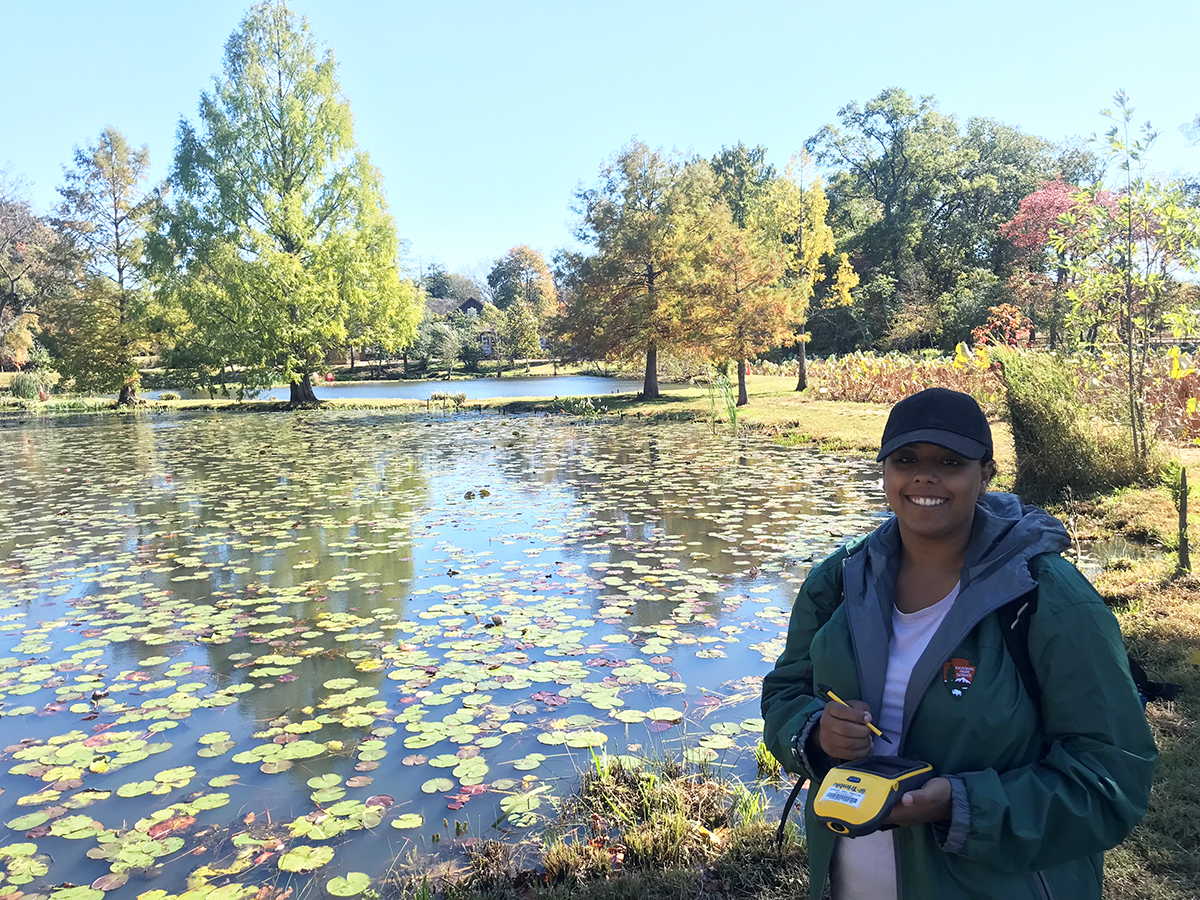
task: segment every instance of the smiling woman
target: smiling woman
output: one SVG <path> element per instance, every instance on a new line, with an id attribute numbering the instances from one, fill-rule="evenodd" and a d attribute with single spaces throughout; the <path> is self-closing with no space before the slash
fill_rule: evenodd
<path id="1" fill-rule="evenodd" d="M 764 681 L 762 705 L 767 745 L 785 767 L 819 781 L 840 762 L 872 755 L 897 755 L 931 764 L 937 776 L 903 796 L 880 831 L 853 838 L 837 837 L 814 818 L 814 800 L 834 793 L 811 789 L 806 806 L 811 896 L 819 898 L 828 879 L 835 900 L 866 898 L 1100 898 L 1101 853 L 1119 843 L 1145 813 L 1157 753 L 1128 670 L 1117 622 L 1087 580 L 1058 554 L 1070 544 L 1061 522 L 1011 495 L 987 492 L 994 470 L 990 427 L 975 401 L 965 394 L 933 387 L 895 405 L 881 441 L 885 493 L 894 515 L 871 534 L 842 549 L 811 571 L 794 603 L 785 651 Z M 1055 686 L 1036 702 L 1026 691 L 997 616 L 1016 601 L 1031 609 L 1029 652 L 1038 684 Z M 848 699 L 848 703 L 826 702 L 813 690 L 818 682 Z M 873 718 L 890 743 L 875 743 L 868 727 Z"/>

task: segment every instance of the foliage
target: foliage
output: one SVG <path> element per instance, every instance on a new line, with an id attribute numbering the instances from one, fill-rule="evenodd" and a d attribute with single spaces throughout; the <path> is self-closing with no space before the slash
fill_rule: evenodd
<path id="1" fill-rule="evenodd" d="M 712 171 L 705 161 L 670 156 L 635 140 L 602 167 L 598 184 L 577 194 L 581 222 L 575 235 L 591 251 L 587 254 L 566 254 L 559 259 L 567 289 L 564 313 L 557 326 L 574 351 L 608 359 L 643 353 L 645 361 L 643 394 L 648 400 L 659 397 L 657 362 L 658 349 L 680 349 L 697 345 L 702 337 L 695 332 L 694 263 L 709 230 L 703 225 L 712 208 Z"/>
<path id="2" fill-rule="evenodd" d="M 493 294 L 493 301 L 498 309 L 506 310 L 518 301 L 523 301 L 535 314 L 538 322 L 545 322 L 556 313 L 558 300 L 557 291 L 551 272 L 542 254 L 525 245 L 518 245 L 509 250 L 507 254 L 497 260 L 487 276 L 487 283 Z"/>
<path id="3" fill-rule="evenodd" d="M 1081 402 L 1073 368 L 1053 354 L 1022 352 L 997 347 L 1017 462 L 1014 491 L 1035 501 L 1057 500 L 1067 491 L 1081 493 L 1129 485 L 1144 480 L 1149 473 L 1148 460 L 1135 454 L 1096 414 L 1096 408 Z"/>
<path id="4" fill-rule="evenodd" d="M 940 345 L 947 350 L 955 341 L 942 336 L 944 297 L 980 269 L 1002 279 L 1009 277 L 1013 248 L 997 233 L 1000 225 L 1017 214 L 1021 200 L 1066 166 L 1049 143 L 987 118 L 970 118 L 963 129 L 954 117 L 939 113 L 934 97 L 913 98 L 900 88 L 888 88 L 862 105 L 851 102 L 838 111 L 839 123 L 824 126 L 806 145 L 818 162 L 835 170 L 828 186 L 833 204 L 829 218 L 839 235 L 839 249 L 849 253 L 865 287 L 857 296 L 857 321 L 865 342 L 900 348 Z"/>
<path id="5" fill-rule="evenodd" d="M 877 354 L 860 352 L 810 361 L 809 374 L 817 399 L 838 401 L 892 403 L 928 387 L 941 386 L 971 394 L 991 416 L 997 413 L 1002 391 L 995 371 L 985 353 L 977 353 L 963 347 L 956 358 L 948 358 L 936 353 L 920 355 L 899 353 Z M 794 375 L 795 363 L 775 363 L 756 361 L 749 366 L 754 373 L 765 375 Z"/>
<path id="6" fill-rule="evenodd" d="M 697 311 L 699 329 L 707 336 L 709 349 L 714 356 L 732 358 L 738 366 L 738 406 L 748 401 L 744 371 L 747 359 L 790 338 L 798 320 L 798 290 L 780 283 L 786 267 L 785 247 L 778 232 L 755 226 L 738 228 L 724 204 L 719 204 L 712 217 L 702 265 L 697 267 L 698 291 L 705 301 Z"/>
<path id="7" fill-rule="evenodd" d="M 529 359 L 541 355 L 541 349 L 538 337 L 538 320 L 533 306 L 523 298 L 513 302 L 503 313 L 498 322 L 499 351 L 509 360 L 510 365 L 515 365 L 517 358 Z"/>
<path id="8" fill-rule="evenodd" d="M 144 233 L 159 192 L 148 188 L 149 148 L 133 149 L 118 130 L 110 126 L 102 131 L 96 143 L 74 151 L 74 170 L 66 170 L 58 224 L 60 233 L 70 242 L 82 261 L 83 277 L 79 288 L 54 307 L 48 323 L 54 332 L 60 357 L 58 368 L 79 390 L 98 393 L 119 391 L 118 403 L 126 404 L 135 401 L 138 377 L 134 355 L 147 349 L 150 296 L 143 283 Z"/>
<path id="9" fill-rule="evenodd" d="M 449 272 L 439 263 L 433 262 L 421 277 L 421 286 L 429 297 L 440 299 L 451 298 L 464 302 L 471 299 L 482 300 L 481 292 L 472 280 L 464 275 Z"/>
<path id="10" fill-rule="evenodd" d="M 1106 135 L 1110 158 L 1115 160 L 1124 180 L 1113 202 L 1102 202 L 1097 191 L 1085 192 L 1079 211 L 1063 215 L 1064 234 L 1054 236 L 1055 247 L 1070 255 L 1072 271 L 1077 282 L 1068 293 L 1079 307 L 1096 310 L 1096 324 L 1121 343 L 1125 357 L 1127 405 L 1126 421 L 1133 453 L 1143 460 L 1149 458 L 1152 433 L 1146 418 L 1147 379 L 1151 342 L 1165 327 L 1182 294 L 1179 283 L 1182 275 L 1200 270 L 1200 210 L 1187 205 L 1180 185 L 1164 184 L 1144 177 L 1145 156 L 1158 136 L 1148 121 L 1142 128 L 1140 137 L 1131 136 L 1130 129 L 1134 111 L 1122 90 L 1114 96 L 1117 115 L 1105 110 L 1101 113 L 1114 123 Z"/>
<path id="11" fill-rule="evenodd" d="M 761 145 L 750 148 L 740 141 L 732 147 L 724 147 L 709 161 L 714 175 L 715 196 L 727 206 L 734 225 L 741 230 L 747 227 L 751 210 L 758 206 L 762 199 L 762 195 L 777 177 L 775 167 L 766 162 L 766 148 Z"/>
<path id="12" fill-rule="evenodd" d="M 998 345 L 1012 347 L 1029 347 L 1032 323 L 1018 307 L 1005 303 L 989 308 L 987 321 L 972 333 L 972 341 L 979 345 Z"/>
<path id="13" fill-rule="evenodd" d="M 178 334 L 190 366 L 206 375 L 235 364 L 248 384 L 264 385 L 279 377 L 292 385 L 292 402 L 314 400 L 308 376 L 332 349 L 346 344 L 352 324 L 358 344 L 375 344 L 380 328 L 387 333 L 379 342 L 400 347 L 414 336 L 420 312 L 417 292 L 401 284 L 397 266 L 398 244 L 394 224 L 384 202 L 379 172 L 355 146 L 350 108 L 339 87 L 332 52 L 320 52 L 306 22 L 281 3 L 267 2 L 254 6 L 227 43 L 224 70 L 211 93 L 201 94 L 199 129 L 183 120 L 171 179 L 173 202 L 161 210 L 151 248 L 160 291 L 179 305 L 187 317 Z"/>
<path id="14" fill-rule="evenodd" d="M 19 179 L 12 177 L 6 169 L 0 169 L 0 343 L 15 329 L 28 330 L 33 324 L 27 315 L 60 296 L 73 285 L 75 261 L 69 247 L 62 242 L 48 223 L 34 213 L 28 201 L 23 195 L 24 185 Z"/>

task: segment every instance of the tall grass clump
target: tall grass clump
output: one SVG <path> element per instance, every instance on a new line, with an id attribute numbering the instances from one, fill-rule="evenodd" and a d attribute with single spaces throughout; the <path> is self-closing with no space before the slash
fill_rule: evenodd
<path id="1" fill-rule="evenodd" d="M 10 389 L 14 397 L 29 400 L 38 400 L 41 383 L 36 373 L 30 372 L 17 372 L 10 381 Z"/>
<path id="2" fill-rule="evenodd" d="M 1124 433 L 1109 420 L 1102 408 L 1081 402 L 1073 370 L 1052 354 L 998 349 L 993 354 L 999 362 L 1017 461 L 1014 491 L 1035 501 L 1057 500 L 1068 490 L 1078 493 L 1125 486 L 1144 481 L 1155 467 L 1153 453 L 1149 459 L 1139 459 Z"/>

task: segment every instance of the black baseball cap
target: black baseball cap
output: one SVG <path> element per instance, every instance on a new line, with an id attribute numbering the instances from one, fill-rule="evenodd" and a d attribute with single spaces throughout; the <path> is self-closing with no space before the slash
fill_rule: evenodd
<path id="1" fill-rule="evenodd" d="M 990 459 L 993 454 L 992 436 L 986 417 L 974 398 L 967 394 L 935 386 L 912 395 L 898 402 L 892 409 L 884 430 L 877 461 L 881 461 L 905 445 L 916 443 L 929 443 L 946 448 L 967 459 Z"/>

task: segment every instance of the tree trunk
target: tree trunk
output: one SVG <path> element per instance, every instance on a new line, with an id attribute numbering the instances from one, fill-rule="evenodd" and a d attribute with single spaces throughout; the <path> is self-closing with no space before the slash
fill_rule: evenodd
<path id="1" fill-rule="evenodd" d="M 746 374 L 747 366 L 745 358 L 737 360 L 738 372 L 738 396 L 736 404 L 739 408 L 748 404 L 748 395 L 746 381 Z"/>
<path id="2" fill-rule="evenodd" d="M 352 373 L 355 369 L 355 353 L 354 349 L 352 345 L 348 345 L 349 357 L 349 367 Z"/>
<path id="3" fill-rule="evenodd" d="M 405 378 L 408 374 L 408 354 L 406 350 L 402 355 L 403 367 L 402 371 Z"/>
<path id="4" fill-rule="evenodd" d="M 657 348 L 656 341 L 652 339 L 647 346 L 644 381 L 642 395 L 644 399 L 650 400 L 660 398 L 657 376 Z"/>
<path id="5" fill-rule="evenodd" d="M 290 385 L 290 392 L 289 405 L 293 406 L 318 403 L 312 386 L 311 381 L 308 377 L 302 377 L 298 380 L 293 380 Z"/>
<path id="6" fill-rule="evenodd" d="M 800 392 L 806 391 L 807 386 L 807 371 L 806 348 L 806 342 L 802 338 L 798 343 L 798 379 L 795 391 Z"/>

